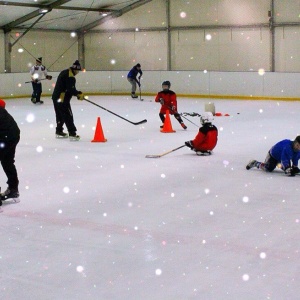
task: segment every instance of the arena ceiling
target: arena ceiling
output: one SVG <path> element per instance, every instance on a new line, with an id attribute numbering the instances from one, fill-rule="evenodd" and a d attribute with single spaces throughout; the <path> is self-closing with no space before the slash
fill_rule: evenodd
<path id="1" fill-rule="evenodd" d="M 152 1 L 153 0 L 49 0 L 8 0 L 4 1 L 0 1 L 0 27 L 4 32 L 8 32 L 12 30 L 28 30 L 32 29 L 45 30 L 68 31 L 79 31 L 86 32 L 112 18 L 117 18 L 125 13 Z"/>

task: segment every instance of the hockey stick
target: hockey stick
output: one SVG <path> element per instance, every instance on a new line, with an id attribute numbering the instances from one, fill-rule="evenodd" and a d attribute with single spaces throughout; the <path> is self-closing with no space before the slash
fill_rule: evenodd
<path id="1" fill-rule="evenodd" d="M 185 117 L 181 114 L 179 114 L 179 115 L 191 123 L 199 128 L 199 126 Z M 171 110 L 169 111 L 172 111 L 174 114 L 174 112 L 170 106 L 167 107 Z"/>
<path id="2" fill-rule="evenodd" d="M 44 79 L 40 79 L 40 81 L 45 80 L 49 80 L 46 78 L 42 78 Z M 33 81 L 29 81 L 25 82 L 25 85 L 27 83 L 31 83 Z M 52 77 L 50 80 L 54 79 L 55 78 L 57 77 Z"/>
<path id="3" fill-rule="evenodd" d="M 141 121 L 137 122 L 133 122 L 113 112 L 93 102 L 85 98 L 84 99 L 84 100 L 104 110 L 124 120 L 134 125 L 139 125 L 147 122 L 147 120 L 145 119 Z"/>
<path id="4" fill-rule="evenodd" d="M 140 81 L 139 83 L 139 87 L 140 95 L 140 99 L 138 100 L 142 101 L 145 100 L 141 98 L 141 92 Z"/>
<path id="5" fill-rule="evenodd" d="M 166 152 L 159 155 L 147 155 L 144 157 L 149 158 L 159 158 L 170 153 L 178 150 L 186 146 L 187 145 L 183 145 L 181 146 Z"/>

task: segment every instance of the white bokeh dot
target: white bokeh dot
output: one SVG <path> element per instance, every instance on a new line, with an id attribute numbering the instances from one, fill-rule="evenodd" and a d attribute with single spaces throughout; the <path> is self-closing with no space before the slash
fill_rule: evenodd
<path id="1" fill-rule="evenodd" d="M 161 174 L 161 178 L 165 178 L 167 176 L 165 174 Z"/>
<path id="2" fill-rule="evenodd" d="M 155 272 L 156 275 L 159 276 L 162 274 L 162 270 L 160 269 L 156 269 Z"/>
<path id="3" fill-rule="evenodd" d="M 77 272 L 82 273 L 84 270 L 83 266 L 77 266 L 76 269 Z"/>
<path id="4" fill-rule="evenodd" d="M 244 274 L 242 277 L 242 278 L 244 281 L 248 281 L 249 279 L 250 278 L 248 274 Z"/>
<path id="5" fill-rule="evenodd" d="M 35 118 L 34 114 L 31 113 L 26 116 L 26 120 L 28 123 L 32 123 L 35 119 Z"/>
<path id="6" fill-rule="evenodd" d="M 69 187 L 64 187 L 63 190 L 64 193 L 69 193 L 70 191 Z"/>
<path id="7" fill-rule="evenodd" d="M 263 259 L 267 258 L 266 257 L 266 253 L 265 252 L 261 252 L 260 254 L 260 258 Z"/>
<path id="8" fill-rule="evenodd" d="M 38 146 L 36 149 L 37 152 L 40 153 L 43 151 L 43 147 L 42 146 Z"/>
<path id="9" fill-rule="evenodd" d="M 244 196 L 242 200 L 244 203 L 248 203 L 249 202 L 249 198 L 246 196 Z"/>

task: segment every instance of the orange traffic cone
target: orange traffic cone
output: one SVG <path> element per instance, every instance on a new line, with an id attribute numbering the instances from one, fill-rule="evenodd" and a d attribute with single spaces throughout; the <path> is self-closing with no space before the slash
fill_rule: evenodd
<path id="1" fill-rule="evenodd" d="M 102 128 L 101 124 L 100 117 L 98 117 L 97 120 L 96 128 L 94 138 L 91 142 L 105 142 L 108 140 L 106 139 L 105 139 Z"/>
<path id="2" fill-rule="evenodd" d="M 173 133 L 177 131 L 173 130 L 170 118 L 169 110 L 167 110 L 166 113 L 166 115 L 163 128 L 160 131 L 164 133 Z"/>

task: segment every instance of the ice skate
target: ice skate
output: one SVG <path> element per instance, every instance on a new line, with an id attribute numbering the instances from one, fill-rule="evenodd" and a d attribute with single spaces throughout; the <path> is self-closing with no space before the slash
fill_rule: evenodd
<path id="1" fill-rule="evenodd" d="M 7 190 L 3 193 L 0 194 L 0 201 L 4 201 L 11 200 L 15 202 L 16 203 L 20 202 L 19 195 L 19 193 L 17 189 L 11 189 L 7 188 Z"/>
<path id="2" fill-rule="evenodd" d="M 136 92 L 132 92 L 131 95 L 132 98 L 135 99 L 139 97 L 134 93 Z"/>
<path id="3" fill-rule="evenodd" d="M 33 98 L 32 96 L 31 101 L 33 104 L 36 104 L 36 98 Z"/>
<path id="4" fill-rule="evenodd" d="M 64 131 L 56 131 L 56 138 L 68 138 L 68 134 L 63 132 Z"/>
<path id="5" fill-rule="evenodd" d="M 196 154 L 199 156 L 208 156 L 212 154 L 212 151 L 208 151 L 210 150 L 206 151 L 196 151 Z"/>
<path id="6" fill-rule="evenodd" d="M 187 128 L 187 127 L 184 123 L 180 123 L 183 129 L 186 130 Z"/>
<path id="7" fill-rule="evenodd" d="M 256 160 L 249 160 L 251 161 L 247 164 L 246 169 L 249 170 L 255 166 L 257 162 Z"/>
<path id="8" fill-rule="evenodd" d="M 79 141 L 80 140 L 80 136 L 75 133 L 69 133 L 69 137 L 70 141 Z"/>

